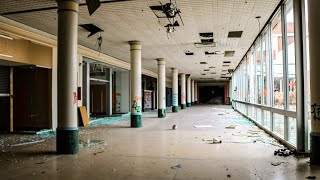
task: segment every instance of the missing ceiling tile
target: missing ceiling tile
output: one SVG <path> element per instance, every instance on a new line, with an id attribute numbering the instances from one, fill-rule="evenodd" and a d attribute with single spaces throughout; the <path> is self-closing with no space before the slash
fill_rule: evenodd
<path id="1" fill-rule="evenodd" d="M 194 52 L 186 52 L 184 53 L 188 56 L 190 56 L 194 55 Z"/>
<path id="2" fill-rule="evenodd" d="M 213 38 L 213 32 L 208 32 L 204 33 L 199 33 L 200 37 L 207 38 Z"/>
<path id="3" fill-rule="evenodd" d="M 243 31 L 230 31 L 228 35 L 228 38 L 241 38 Z"/>
<path id="4" fill-rule="evenodd" d="M 225 51 L 225 53 L 224 57 L 233 57 L 235 53 L 235 51 Z"/>

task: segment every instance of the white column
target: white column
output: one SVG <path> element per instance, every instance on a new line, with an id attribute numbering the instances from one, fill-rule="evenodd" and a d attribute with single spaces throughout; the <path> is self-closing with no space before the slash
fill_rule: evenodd
<path id="1" fill-rule="evenodd" d="M 179 109 L 178 104 L 178 69 L 176 68 L 172 68 L 172 104 L 173 102 L 172 112 L 178 112 Z"/>
<path id="2" fill-rule="evenodd" d="M 191 76 L 187 77 L 187 107 L 191 107 L 191 77 L 189 77 Z"/>
<path id="3" fill-rule="evenodd" d="M 56 147 L 58 153 L 65 154 L 74 154 L 79 151 L 78 140 L 78 134 L 77 89 L 77 69 L 78 65 L 77 54 L 78 30 L 78 17 L 79 1 L 75 0 L 58 0 L 58 70 L 58 124 L 56 141 L 57 145 Z"/>
<path id="4" fill-rule="evenodd" d="M 158 60 L 157 58 L 158 64 L 158 116 L 159 118 L 163 118 L 166 117 L 166 85 L 165 68 L 165 61 L 163 58 L 159 58 Z"/>
<path id="5" fill-rule="evenodd" d="M 180 76 L 181 76 L 181 109 L 186 109 L 186 75 L 182 73 Z"/>
<path id="6" fill-rule="evenodd" d="M 142 92 L 141 88 L 142 84 L 141 85 L 142 79 L 141 81 L 142 76 L 141 67 L 141 42 L 137 41 L 133 41 L 129 42 L 130 46 L 131 62 L 131 72 L 130 76 L 131 80 L 131 104 L 132 102 L 131 111 L 131 127 L 136 127 L 134 128 L 142 127 Z"/>
<path id="7" fill-rule="evenodd" d="M 195 103 L 195 83 L 193 79 L 191 82 L 191 102 L 193 106 Z"/>
<path id="8" fill-rule="evenodd" d="M 311 100 L 311 132 L 310 136 L 311 140 L 311 152 L 310 163 L 313 164 L 320 165 L 320 78 L 319 80 L 320 73 L 319 69 L 320 65 L 320 53 L 319 49 L 320 33 L 319 35 L 320 29 L 320 22 L 319 24 L 320 14 L 319 8 L 320 6 L 320 0 L 308 0 L 308 6 L 309 28 L 309 42 L 310 64 Z"/>
<path id="9" fill-rule="evenodd" d="M 198 104 L 198 93 L 197 95 L 198 91 L 197 93 L 198 85 L 196 81 L 195 84 L 195 104 Z"/>

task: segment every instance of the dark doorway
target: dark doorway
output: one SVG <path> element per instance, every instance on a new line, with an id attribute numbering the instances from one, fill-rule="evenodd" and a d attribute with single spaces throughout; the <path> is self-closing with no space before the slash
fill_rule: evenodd
<path id="1" fill-rule="evenodd" d="M 199 88 L 200 92 L 200 103 L 203 104 L 213 104 L 220 105 L 224 104 L 224 87 L 222 86 L 204 86 Z"/>

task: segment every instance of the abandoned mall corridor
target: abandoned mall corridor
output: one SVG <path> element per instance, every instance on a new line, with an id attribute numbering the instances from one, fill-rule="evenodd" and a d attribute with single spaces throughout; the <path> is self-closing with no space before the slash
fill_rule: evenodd
<path id="1" fill-rule="evenodd" d="M 285 148 L 258 127 L 228 106 L 198 105 L 176 113 L 168 112 L 166 119 L 157 119 L 157 112 L 147 112 L 143 114 L 143 128 L 130 128 L 130 120 L 126 119 L 113 124 L 86 127 L 79 130 L 80 152 L 76 155 L 56 155 L 55 136 L 40 138 L 27 135 L 1 135 L 0 176 L 6 179 L 116 179 L 215 179 L 239 179 L 243 180 L 256 179 L 304 179 L 308 176 L 315 176 L 320 177 L 320 168 L 313 169 L 308 164 L 309 158 L 300 158 L 292 156 L 285 157 L 273 155 L 275 150 Z M 39 142 L 34 144 L 23 143 L 31 140 Z M 223 142 L 212 143 L 214 138 Z M 176 130 L 171 129 L 173 125 L 177 126 Z"/>

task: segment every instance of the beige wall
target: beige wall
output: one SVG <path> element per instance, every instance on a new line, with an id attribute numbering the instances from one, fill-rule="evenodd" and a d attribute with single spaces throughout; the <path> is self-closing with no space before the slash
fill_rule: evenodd
<path id="1" fill-rule="evenodd" d="M 0 37 L 0 54 L 9 55 L 14 57 L 8 57 L 2 56 L 0 55 L 0 59 L 17 62 L 28 64 L 37 65 L 51 68 L 52 66 L 52 48 L 37 44 L 27 40 L 19 39 L 15 39 L 11 40 L 3 38 Z"/>

